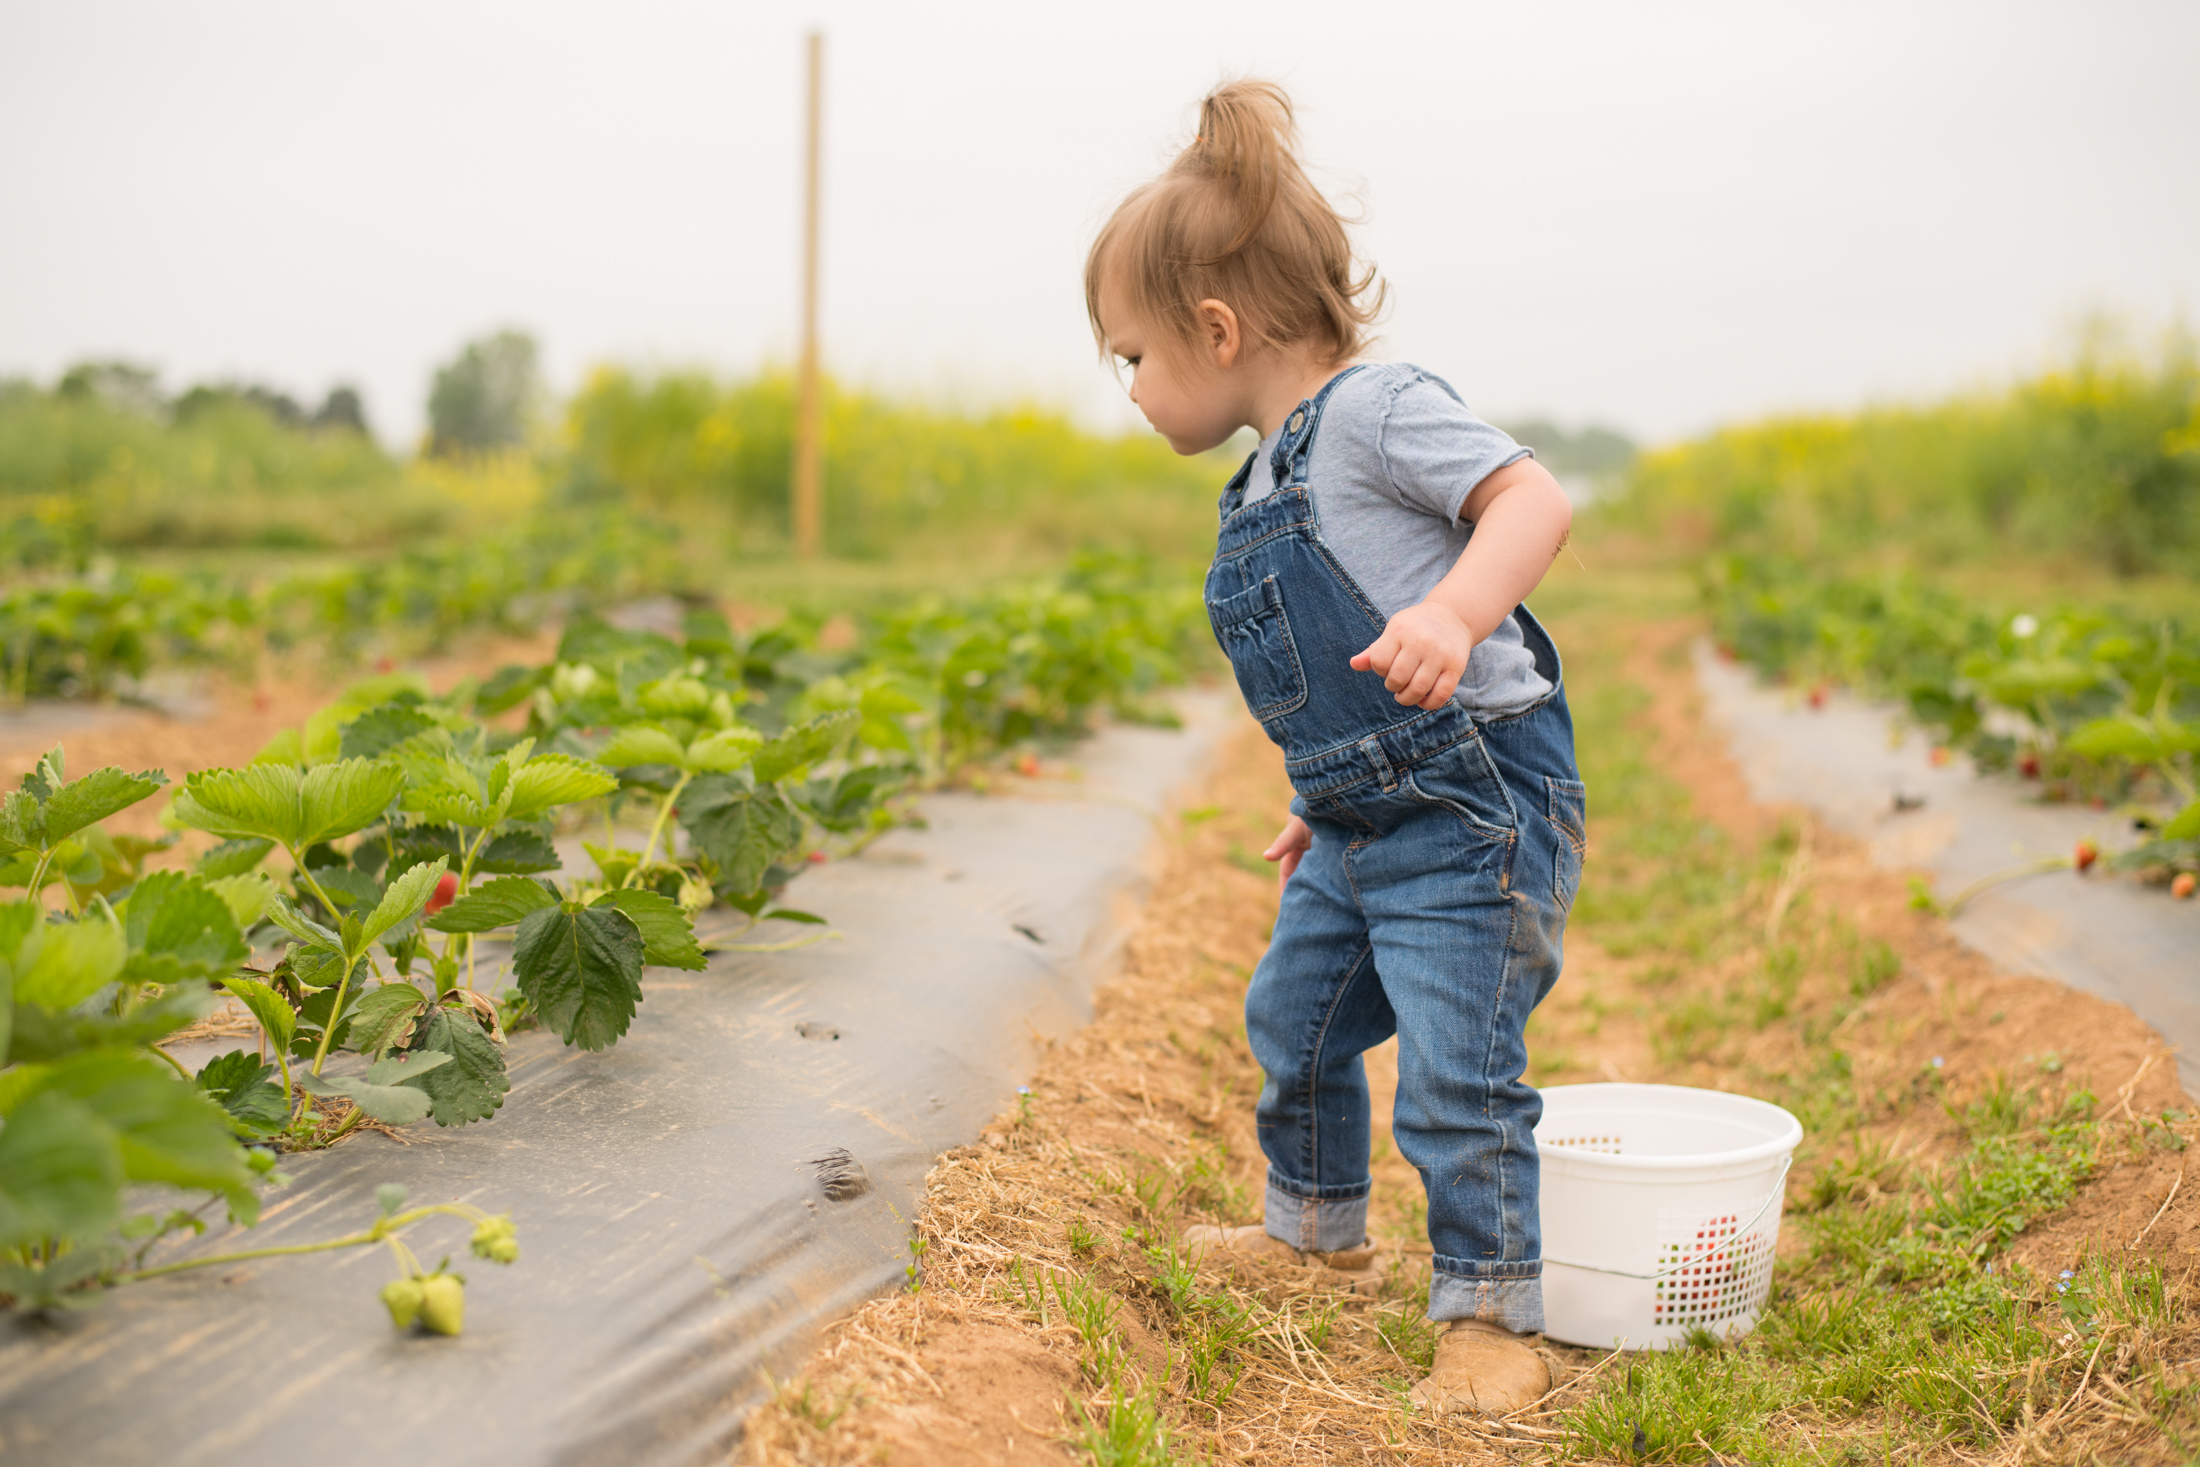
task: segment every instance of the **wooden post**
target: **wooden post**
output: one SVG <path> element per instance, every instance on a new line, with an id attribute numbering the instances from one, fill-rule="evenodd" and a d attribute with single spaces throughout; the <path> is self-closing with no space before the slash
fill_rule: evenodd
<path id="1" fill-rule="evenodd" d="M 797 556 L 805 560 L 817 558 L 822 549 L 821 418 L 818 324 L 821 106 L 823 34 L 812 31 L 807 38 L 807 74 L 801 340 L 798 375 L 792 491 L 792 519 Z"/>

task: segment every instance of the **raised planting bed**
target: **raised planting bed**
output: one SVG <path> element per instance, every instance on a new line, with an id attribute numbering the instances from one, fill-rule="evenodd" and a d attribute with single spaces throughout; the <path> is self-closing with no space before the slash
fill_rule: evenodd
<path id="1" fill-rule="evenodd" d="M 1910 726 L 1897 706 L 1861 701 L 1838 691 L 1763 686 L 1748 668 L 1721 659 L 1707 643 L 1696 650 L 1696 668 L 1710 724 L 1723 732 L 1758 801 L 1806 805 L 1836 828 L 1865 840 L 1881 865 L 1927 874 L 1919 899 L 1948 904 L 1954 933 L 2010 972 L 2042 975 L 2128 1006 L 2180 1048 L 2179 1075 L 2188 1090 L 2200 1090 L 2200 903 L 2164 899 L 2161 889 L 2118 878 L 2101 868 L 2145 838 L 2126 813 L 2104 804 L 2041 802 L 2036 785 L 2008 775 L 1981 777 L 1966 754 L 1950 752 Z M 2102 858 L 2083 872 L 2070 859 L 2082 842 L 2092 842 Z"/>
<path id="2" fill-rule="evenodd" d="M 1184 731 L 1114 726 L 1012 789 L 924 796 L 921 828 L 896 828 L 854 856 L 811 868 L 790 894 L 831 919 L 836 936 L 790 952 L 717 952 L 700 972 L 649 968 L 633 1025 L 615 1048 L 583 1052 L 538 1029 L 514 1034 L 509 1045 L 511 1092 L 492 1124 L 355 1136 L 331 1150 L 289 1155 L 257 1229 L 220 1228 L 163 1258 L 316 1241 L 373 1221 L 379 1187 L 511 1212 L 522 1254 L 509 1270 L 472 1264 L 464 1336 L 395 1334 L 375 1295 L 389 1262 L 378 1247 L 307 1259 L 271 1258 L 113 1288 L 98 1309 L 15 1316 L 0 1328 L 0 1453 L 27 1464 L 213 1463 L 309 1446 L 317 1462 L 679 1463 L 723 1461 L 744 1414 L 799 1365 L 822 1323 L 910 1278 L 910 1221 L 921 1180 L 939 1152 L 972 1140 L 1030 1072 L 1038 1042 L 1079 1026 L 1146 881 L 1154 820 L 1207 756 L 1223 705 L 1197 695 L 1183 701 Z M 427 1221 L 407 1235 L 424 1261 L 465 1251 L 465 1232 Z M 699 936 L 746 920 L 705 914 Z"/>

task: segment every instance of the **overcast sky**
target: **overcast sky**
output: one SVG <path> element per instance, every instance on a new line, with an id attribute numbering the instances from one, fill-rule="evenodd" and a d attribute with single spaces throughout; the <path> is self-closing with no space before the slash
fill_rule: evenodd
<path id="1" fill-rule="evenodd" d="M 801 32 L 816 23 L 828 34 L 824 331 L 830 366 L 853 379 L 968 398 L 1036 396 L 1115 424 L 1129 411 L 1093 356 L 1078 285 L 1083 249 L 1110 205 L 1186 140 L 1199 94 L 1224 73 L 1273 75 L 1293 89 L 1320 178 L 1365 207 L 1361 244 L 1395 289 L 1384 352 L 1442 372 L 1484 413 L 1604 420 L 1655 440 L 1777 408 L 1839 407 L 2002 380 L 2045 359 L 2096 308 L 2156 329 L 2200 306 L 2200 3 L 1404 3 L 811 4 L 0 0 L 0 372 L 50 376 L 85 355 L 156 364 L 169 384 L 235 374 L 315 396 L 336 380 L 358 382 L 382 437 L 404 443 L 420 430 L 428 373 L 467 336 L 510 323 L 537 333 L 560 390 L 602 359 L 746 370 L 794 349 Z"/>

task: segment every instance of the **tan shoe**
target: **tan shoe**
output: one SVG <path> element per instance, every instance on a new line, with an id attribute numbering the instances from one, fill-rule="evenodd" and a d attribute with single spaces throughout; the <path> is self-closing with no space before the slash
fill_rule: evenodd
<path id="1" fill-rule="evenodd" d="M 1377 1251 L 1370 1241 L 1357 1248 L 1327 1252 L 1303 1251 L 1269 1235 L 1261 1223 L 1234 1227 L 1196 1225 L 1185 1230 L 1181 1238 L 1187 1249 L 1196 1255 L 1216 1250 L 1322 1266 L 1346 1275 L 1354 1292 L 1369 1295 L 1379 1292 L 1383 1273 L 1377 1262 Z"/>
<path id="2" fill-rule="evenodd" d="M 1470 1411 L 1498 1417 L 1523 1408 L 1550 1392 L 1554 1383 L 1548 1364 L 1525 1338 L 1475 1321 L 1456 1321 L 1439 1337 L 1431 1374 L 1409 1392 L 1414 1409 L 1438 1415 L 1453 1411 Z"/>

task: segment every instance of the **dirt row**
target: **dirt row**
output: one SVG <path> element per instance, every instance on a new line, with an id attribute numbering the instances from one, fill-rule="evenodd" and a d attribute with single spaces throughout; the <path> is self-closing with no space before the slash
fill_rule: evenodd
<path id="1" fill-rule="evenodd" d="M 1189 1344 L 1148 1247 L 1191 1220 L 1257 1220 L 1263 1170 L 1250 1112 L 1261 1079 L 1244 1042 L 1241 998 L 1274 916 L 1275 886 L 1253 856 L 1272 834 L 1289 793 L 1275 750 L 1250 723 L 1238 732 L 1163 855 L 1153 897 L 1089 1028 L 1050 1053 L 1019 1105 L 934 1169 L 919 1218 L 921 1288 L 876 1301 L 828 1333 L 810 1369 L 753 1418 L 739 1460 L 752 1463 L 1037 1464 L 1084 1458 L 1072 1444 L 1111 1405 L 1078 1312 L 1087 1278 L 1121 1301 L 1113 1320 L 1133 1367 L 1119 1378 L 1185 1384 Z M 1640 634 L 1625 673 L 1653 695 L 1639 723 L 1661 767 L 1690 790 L 1698 814 L 1752 850 L 1787 835 L 1795 849 L 1742 904 L 1759 939 L 1681 973 L 1571 935 L 1566 976 L 1530 1030 L 1538 1084 L 1614 1078 L 1749 1089 L 1751 1078 L 1806 1072 L 1816 1059 L 1807 1022 L 1773 1023 L 1683 1055 L 1669 1039 L 1670 1018 L 1692 1000 L 1724 992 L 1778 940 L 1807 949 L 1798 1009 L 1827 1004 L 1846 972 L 1835 951 L 1862 934 L 1891 948 L 1900 972 L 1848 1016 L 1837 1037 L 1863 1093 L 1891 1097 L 1861 1133 L 1811 1142 L 1807 1164 L 1877 1145 L 1897 1159 L 1933 1159 L 1961 1140 L 1952 1114 L 1987 1085 L 2016 1081 L 2055 1097 L 2081 1084 L 2129 1120 L 2188 1107 L 2160 1038 L 2127 1010 L 2044 981 L 1998 973 L 1910 903 L 1905 874 L 1875 869 L 1857 843 L 1750 801 L 1738 772 L 1706 731 L 1682 653 L 1693 626 L 1676 622 Z M 1370 1228 L 1397 1270 L 1388 1298 L 1358 1298 L 1335 1276 L 1264 1262 L 1202 1270 L 1199 1287 L 1266 1310 L 1263 1332 L 1233 1390 L 1210 1405 L 1184 1399 L 1176 1447 L 1183 1459 L 1276 1463 L 1536 1460 L 1555 1443 L 1554 1417 L 1601 1367 L 1598 1354 L 1553 1348 L 1549 1356 L 1573 1385 L 1508 1426 L 1410 1420 L 1398 1397 L 1414 1378 L 1415 1268 L 1425 1269 L 1421 1187 L 1387 1135 L 1395 1045 L 1369 1054 L 1378 1118 Z M 2182 1186 L 2183 1153 L 2134 1149 L 2114 1155 L 2073 1205 L 2019 1239 L 2014 1255 L 2051 1275 L 2089 1247 L 2140 1248 L 2183 1276 L 2200 1267 L 2200 1198 Z M 1809 1187 L 1808 1164 L 1790 1184 L 1792 1200 Z"/>

